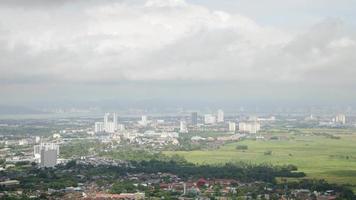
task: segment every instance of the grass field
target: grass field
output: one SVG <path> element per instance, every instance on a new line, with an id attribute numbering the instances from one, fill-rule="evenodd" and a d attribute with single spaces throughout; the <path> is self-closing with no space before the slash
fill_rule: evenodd
<path id="1" fill-rule="evenodd" d="M 342 184 L 351 184 L 356 189 L 356 135 L 347 135 L 337 134 L 342 138 L 338 139 L 332 139 L 321 136 L 298 136 L 291 140 L 281 141 L 261 141 L 247 140 L 236 143 L 229 143 L 217 150 L 206 151 L 174 152 L 164 152 L 169 155 L 176 154 L 184 156 L 188 161 L 201 164 L 213 164 L 231 162 L 241 161 L 253 163 L 267 163 L 275 165 L 293 164 L 297 166 L 299 170 L 305 172 L 308 177 L 328 180 L 330 182 Z M 236 145 L 248 145 L 248 150 L 237 150 Z M 263 155 L 267 151 L 272 151 L 272 155 Z"/>

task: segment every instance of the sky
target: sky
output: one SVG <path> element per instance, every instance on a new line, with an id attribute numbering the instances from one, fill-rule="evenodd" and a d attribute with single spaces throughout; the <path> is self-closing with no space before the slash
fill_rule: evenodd
<path id="1" fill-rule="evenodd" d="M 43 104 L 60 105 L 72 102 L 78 104 L 90 102 L 99 106 L 109 101 L 130 101 L 215 102 L 233 101 L 241 104 L 251 102 L 262 105 L 266 102 L 298 104 L 337 104 L 346 105 L 356 103 L 356 13 L 356 1 L 352 0 L 174 0 L 61 0 L 54 1 L 39 0 L 0 0 L 0 105 L 39 105 Z"/>

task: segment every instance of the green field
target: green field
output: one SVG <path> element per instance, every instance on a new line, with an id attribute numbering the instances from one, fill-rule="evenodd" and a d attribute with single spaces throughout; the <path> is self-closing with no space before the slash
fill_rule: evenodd
<path id="1" fill-rule="evenodd" d="M 351 184 L 356 189 L 356 134 L 350 134 L 345 135 L 338 134 L 342 139 L 332 139 L 322 136 L 297 136 L 290 140 L 280 141 L 261 141 L 247 140 L 236 143 L 226 144 L 217 150 L 205 151 L 191 151 L 187 152 L 179 151 L 165 153 L 169 155 L 176 154 L 184 156 L 188 161 L 201 164 L 213 164 L 231 162 L 241 161 L 253 163 L 266 163 L 276 165 L 292 164 L 297 166 L 299 170 L 305 172 L 309 178 L 325 179 L 330 182 L 342 184 Z M 237 150 L 236 145 L 248 145 L 248 150 Z M 267 151 L 272 151 L 272 155 L 263 155 Z"/>

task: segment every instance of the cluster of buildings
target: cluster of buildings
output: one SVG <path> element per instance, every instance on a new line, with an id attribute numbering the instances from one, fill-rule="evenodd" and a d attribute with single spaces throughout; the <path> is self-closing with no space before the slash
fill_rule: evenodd
<path id="1" fill-rule="evenodd" d="M 353 125 L 352 122 L 352 117 L 346 117 L 346 115 L 341 113 L 331 116 L 315 116 L 312 114 L 304 119 L 304 121 L 309 122 L 318 123 L 319 126 L 324 127 L 353 127 L 351 126 L 355 127 L 356 126 L 355 122 Z"/>
<path id="2" fill-rule="evenodd" d="M 220 109 L 219 108 L 216 115 L 212 114 L 205 114 L 204 117 L 204 125 L 212 126 L 213 125 L 227 125 L 227 129 L 228 131 L 233 133 L 237 132 L 244 133 L 256 134 L 259 130 L 260 132 L 261 126 L 260 119 L 256 119 L 240 120 L 236 120 L 232 121 L 232 120 L 228 121 L 227 124 L 225 122 L 224 111 Z M 198 113 L 192 113 L 192 121 L 196 122 L 197 114 Z"/>
<path id="3" fill-rule="evenodd" d="M 96 133 L 105 132 L 110 133 L 114 133 L 119 130 L 123 130 L 125 129 L 124 125 L 120 124 L 118 124 L 118 117 L 116 113 L 105 113 L 103 122 L 95 122 L 94 132 Z"/>
<path id="4" fill-rule="evenodd" d="M 346 123 L 346 116 L 343 114 L 339 114 L 335 116 L 332 120 L 332 122 L 335 122 L 336 124 L 345 125 Z"/>
<path id="5" fill-rule="evenodd" d="M 261 127 L 261 124 L 257 121 L 250 121 L 246 122 L 240 122 L 239 125 L 239 131 L 241 132 L 255 134 L 260 131 Z"/>
<path id="6" fill-rule="evenodd" d="M 223 110 L 219 109 L 216 114 L 217 115 L 211 114 L 205 114 L 204 117 L 204 123 L 207 124 L 223 123 L 224 121 L 224 114 Z"/>
<path id="7" fill-rule="evenodd" d="M 3 139 L 0 143 L 5 147 L 0 150 L 0 158 L 6 158 L 6 167 L 0 169 L 5 171 L 7 167 L 14 167 L 17 162 L 25 161 L 38 163 L 39 167 L 46 168 L 55 167 L 56 165 L 64 162 L 59 155 L 61 145 L 71 141 L 72 136 L 78 134 L 78 140 L 97 139 L 108 142 L 117 141 L 124 141 L 137 146 L 144 148 L 148 146 L 155 150 L 167 145 L 180 145 L 179 137 L 185 136 L 189 133 L 209 131 L 224 132 L 225 136 L 198 136 L 190 135 L 190 142 L 195 143 L 201 142 L 205 145 L 210 143 L 219 144 L 229 141 L 237 141 L 251 134 L 254 136 L 261 131 L 261 127 L 276 120 L 276 117 L 260 118 L 255 117 L 245 118 L 232 117 L 224 115 L 224 111 L 220 109 L 214 114 L 199 115 L 198 112 L 192 112 L 189 116 L 181 117 L 150 117 L 143 115 L 139 120 L 130 118 L 125 120 L 119 120 L 117 113 L 105 113 L 102 122 L 94 122 L 92 118 L 90 123 L 76 122 L 78 126 L 57 132 L 51 132 L 46 141 L 37 136 L 29 136 L 15 137 L 12 139 Z M 185 199 L 187 194 L 188 195 L 203 199 L 208 197 L 217 193 L 216 186 L 221 186 L 218 192 L 222 200 L 223 199 L 241 189 L 258 186 L 259 183 L 242 183 L 236 180 L 218 179 L 210 180 L 202 178 L 198 180 L 192 180 L 184 181 L 172 174 L 129 174 L 125 179 L 133 180 L 146 187 L 157 186 L 162 190 L 176 192 L 178 193 L 177 198 Z M 116 194 L 109 194 L 106 190 L 102 190 L 95 186 L 94 189 L 87 187 L 70 187 L 57 190 L 49 190 L 48 193 L 62 192 L 68 194 L 78 193 L 78 198 L 91 199 L 146 199 L 145 194 L 141 192 Z M 126 165 L 127 162 L 100 157 L 92 157 L 83 158 L 78 160 L 78 163 L 97 167 L 105 165 L 112 166 Z M 303 189 L 291 190 L 289 195 L 294 198 L 299 198 L 308 199 L 312 196 L 316 196 L 319 199 L 331 199 L 338 196 L 332 192 L 320 193 Z M 349 123 L 349 119 L 343 114 L 338 114 L 330 118 L 330 115 L 321 120 L 311 116 L 307 120 L 320 123 L 324 121 L 330 125 L 343 127 Z M 281 194 L 284 192 L 273 189 L 265 189 L 257 194 L 263 199 L 272 199 L 271 194 Z M 15 186 L 19 185 L 19 181 L 15 180 L 0 180 L 0 186 Z M 163 181 L 163 177 L 170 177 L 171 182 Z M 252 198 L 252 194 L 245 194 L 246 199 Z M 94 134 L 84 134 L 92 132 Z"/>
<path id="8" fill-rule="evenodd" d="M 94 127 L 84 128 L 83 123 L 87 123 L 79 120 L 76 122 L 61 120 L 60 123 L 75 123 L 79 125 L 80 129 L 65 129 L 61 131 L 54 132 L 50 138 L 44 141 L 38 136 L 22 137 L 12 140 L 7 139 L 0 142 L 6 146 L 19 146 L 22 151 L 20 155 L 10 151 L 10 148 L 2 148 L 3 155 L 7 155 L 4 159 L 10 163 L 14 163 L 24 161 L 34 162 L 38 163 L 40 167 L 52 167 L 63 161 L 59 157 L 59 146 L 72 140 L 65 135 L 88 133 L 93 133 L 93 135 L 88 134 L 88 137 L 82 139 L 97 139 L 109 143 L 115 141 L 119 143 L 122 141 L 128 142 L 131 144 L 147 146 L 159 149 L 168 145 L 174 145 L 179 146 L 180 142 L 179 138 L 188 133 L 192 133 L 191 140 L 195 142 L 202 141 L 209 141 L 213 142 L 230 140 L 233 141 L 250 134 L 258 134 L 263 126 L 276 120 L 275 117 L 260 118 L 256 117 L 240 117 L 225 116 L 224 111 L 220 109 L 214 114 L 209 114 L 199 115 L 198 112 L 191 112 L 189 116 L 165 117 L 149 117 L 146 115 L 141 116 L 139 120 L 131 118 L 125 119 L 120 118 L 120 123 L 117 113 L 105 113 L 101 122 L 94 122 Z M 332 126 L 341 127 L 348 126 L 352 120 L 346 117 L 345 114 L 339 114 L 332 116 L 316 117 L 312 115 L 304 120 L 320 123 L 319 126 Z M 227 133 L 226 136 L 207 137 L 193 136 L 197 132 L 214 132 Z M 26 146 L 31 148 L 26 150 Z"/>
<path id="9" fill-rule="evenodd" d="M 16 140 L 17 139 L 11 140 L 9 139 L 3 142 L 4 148 L 0 150 L 0 159 L 4 159 L 7 164 L 7 168 L 17 164 L 15 163 L 37 163 L 39 167 L 53 167 L 59 163 L 63 162 L 65 160 L 59 159 L 59 144 L 52 142 L 43 142 L 39 136 L 34 136 L 36 137 L 31 137 L 23 138 Z M 59 138 L 52 137 L 54 140 Z"/>
<path id="10" fill-rule="evenodd" d="M 178 138 L 176 137 L 166 137 L 167 133 L 178 133 L 185 134 L 191 132 L 217 131 L 234 133 L 255 134 L 261 129 L 261 124 L 258 119 L 250 120 L 230 120 L 226 123 L 224 112 L 223 110 L 219 109 L 216 114 L 205 114 L 201 119 L 197 112 L 192 112 L 189 118 L 185 117 L 177 118 L 176 121 L 172 120 L 168 121 L 164 119 L 155 119 L 149 120 L 148 116 L 143 115 L 139 121 L 127 121 L 120 124 L 118 122 L 118 117 L 116 113 L 105 113 L 103 122 L 95 122 L 94 129 L 94 134 L 106 133 L 111 134 L 111 139 L 115 137 L 120 138 L 128 139 L 131 141 L 138 141 L 140 137 L 150 136 L 149 137 L 160 135 L 162 136 L 159 138 Z"/>

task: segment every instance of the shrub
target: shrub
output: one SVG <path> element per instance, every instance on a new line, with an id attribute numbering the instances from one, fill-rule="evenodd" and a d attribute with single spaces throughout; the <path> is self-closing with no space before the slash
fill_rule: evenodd
<path id="1" fill-rule="evenodd" d="M 236 149 L 239 150 L 247 150 L 248 148 L 248 146 L 246 145 L 237 145 Z"/>

